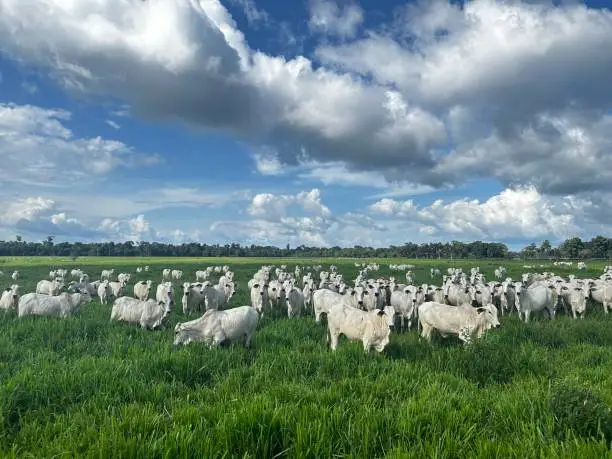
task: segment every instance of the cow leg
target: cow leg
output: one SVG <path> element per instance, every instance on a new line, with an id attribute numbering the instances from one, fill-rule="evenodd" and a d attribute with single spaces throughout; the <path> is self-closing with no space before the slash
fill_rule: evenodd
<path id="1" fill-rule="evenodd" d="M 432 329 L 429 325 L 426 325 L 421 323 L 422 330 L 421 335 L 421 337 L 426 339 L 427 341 L 431 341 L 431 337 Z"/>
<path id="2" fill-rule="evenodd" d="M 250 348 L 251 347 L 251 343 L 252 335 L 251 333 L 247 333 L 246 335 L 245 333 L 245 346 L 246 348 Z"/>

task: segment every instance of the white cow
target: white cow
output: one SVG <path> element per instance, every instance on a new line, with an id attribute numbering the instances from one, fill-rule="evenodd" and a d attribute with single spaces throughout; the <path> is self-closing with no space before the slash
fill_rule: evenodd
<path id="1" fill-rule="evenodd" d="M 174 289 L 172 284 L 170 281 L 161 283 L 157 286 L 156 295 L 156 300 L 158 303 L 162 302 L 168 305 L 168 310 L 171 310 L 174 305 Z"/>
<path id="2" fill-rule="evenodd" d="M 127 285 L 127 282 L 123 281 L 115 282 L 116 281 L 112 281 L 108 283 L 111 289 L 114 299 L 124 296 Z"/>
<path id="3" fill-rule="evenodd" d="M 195 320 L 189 322 L 179 323 L 175 326 L 175 332 L 174 345 L 186 345 L 191 342 L 198 341 L 204 342 L 211 346 L 217 346 L 226 341 L 235 342 L 244 340 L 245 347 L 250 347 L 251 341 L 259 320 L 259 314 L 252 306 L 241 306 L 226 310 L 218 310 L 210 309 L 201 317 Z"/>
<path id="4" fill-rule="evenodd" d="M 575 284 L 561 287 L 561 291 L 560 295 L 565 305 L 569 305 L 574 319 L 577 319 L 577 313 L 583 320 L 586 309 L 586 304 L 590 294 L 590 289 L 588 284 L 585 282 L 581 285 Z"/>
<path id="5" fill-rule="evenodd" d="M 316 323 L 320 322 L 321 314 L 325 313 L 327 315 L 329 311 L 334 305 L 339 304 L 361 308 L 363 304 L 364 291 L 363 287 L 358 286 L 349 293 L 344 295 L 325 289 L 316 290 L 313 294 L 312 300 Z"/>
<path id="6" fill-rule="evenodd" d="M 515 285 L 516 293 L 515 301 L 517 310 L 519 311 L 519 317 L 523 317 L 525 322 L 529 322 L 529 317 L 532 312 L 546 310 L 551 320 L 555 317 L 555 304 L 553 300 L 553 286 L 549 286 L 538 282 L 531 284 L 528 288 L 524 288 L 522 284 L 517 282 Z"/>
<path id="7" fill-rule="evenodd" d="M 304 307 L 304 296 L 301 290 L 296 286 L 294 284 L 287 281 L 285 285 L 285 291 L 287 307 L 287 313 L 289 318 L 295 317 L 300 315 Z"/>
<path id="8" fill-rule="evenodd" d="M 284 303 L 285 297 L 285 291 L 282 283 L 277 280 L 271 280 L 268 285 L 268 296 L 271 307 L 277 306 L 277 307 Z"/>
<path id="9" fill-rule="evenodd" d="M 97 289 L 97 293 L 99 298 L 102 305 L 108 304 L 108 302 L 113 293 L 110 283 L 108 279 L 105 279 L 104 281 L 100 283 Z"/>
<path id="10" fill-rule="evenodd" d="M 128 323 L 139 324 L 141 328 L 145 328 L 154 329 L 160 326 L 169 313 L 169 309 L 166 302 L 158 302 L 153 299 L 143 301 L 130 297 L 125 296 L 117 298 L 114 302 L 111 312 L 110 320 L 124 321 Z"/>
<path id="11" fill-rule="evenodd" d="M 152 280 L 142 281 L 138 282 L 134 284 L 133 290 L 135 299 L 136 297 L 141 301 L 145 301 L 149 298 L 150 292 L 152 285 Z"/>
<path id="12" fill-rule="evenodd" d="M 73 293 L 77 290 L 82 291 L 87 291 L 93 299 L 97 295 L 97 289 L 100 282 L 96 281 L 98 283 L 90 283 L 86 281 L 82 282 L 78 282 L 71 281 L 67 289 L 68 293 Z"/>
<path id="13" fill-rule="evenodd" d="M 304 299 L 304 307 L 309 311 L 312 307 L 312 301 L 314 289 L 312 284 L 309 282 L 304 285 L 302 292 Z"/>
<path id="14" fill-rule="evenodd" d="M 64 286 L 63 282 L 58 277 L 52 281 L 42 280 L 37 283 L 36 292 L 38 294 L 43 294 L 53 296 L 59 295 Z"/>
<path id="15" fill-rule="evenodd" d="M 86 292 L 78 292 L 73 294 L 63 293 L 57 296 L 52 296 L 35 293 L 29 293 L 24 295 L 19 299 L 18 310 L 18 317 L 29 315 L 50 316 L 55 316 L 63 318 L 67 317 L 77 312 L 80 305 L 91 301 L 91 296 Z"/>
<path id="16" fill-rule="evenodd" d="M 595 301 L 602 304 L 603 306 L 604 313 L 608 314 L 608 308 L 612 306 L 612 284 L 607 282 L 597 284 L 590 289 L 591 298 Z"/>
<path id="17" fill-rule="evenodd" d="M 269 303 L 268 296 L 268 286 L 262 282 L 255 282 L 251 287 L 250 293 L 251 299 L 251 305 L 263 318 L 264 310 L 265 306 Z"/>
<path id="18" fill-rule="evenodd" d="M 102 270 L 101 273 L 101 280 L 107 279 L 109 281 L 114 273 L 114 269 L 109 269 L 111 270 Z"/>
<path id="19" fill-rule="evenodd" d="M 171 276 L 173 280 L 177 280 L 178 281 L 182 278 L 183 272 L 182 270 L 172 270 L 171 272 Z"/>
<path id="20" fill-rule="evenodd" d="M 13 281 L 17 282 L 19 278 L 20 274 L 18 270 L 15 270 L 12 274 L 11 276 L 13 280 Z"/>
<path id="21" fill-rule="evenodd" d="M 475 308 L 467 304 L 460 306 L 452 306 L 444 304 L 432 302 L 425 302 L 418 307 L 418 312 L 419 322 L 422 328 L 421 336 L 431 342 L 431 335 L 434 330 L 438 330 L 443 337 L 450 335 L 455 335 L 465 343 L 469 343 L 474 335 L 479 338 L 490 328 L 496 328 L 500 326 L 497 309 L 493 304 L 488 304 L 483 307 Z"/>
<path id="22" fill-rule="evenodd" d="M 162 270 L 162 281 L 170 281 L 171 279 L 171 269 L 167 268 L 166 268 Z"/>
<path id="23" fill-rule="evenodd" d="M 200 311 L 203 309 L 202 306 L 205 305 L 205 297 L 201 291 L 202 287 L 201 283 L 187 283 L 183 283 L 183 292 L 182 301 L 183 313 L 186 315 L 190 314 L 195 311 Z"/>
<path id="24" fill-rule="evenodd" d="M 394 308 L 395 314 L 399 315 L 400 319 L 400 331 L 404 331 L 406 323 L 407 321 L 407 329 L 411 328 L 412 319 L 413 319 L 416 307 L 416 296 L 407 287 L 403 290 L 396 290 L 391 293 L 390 305 Z"/>
<path id="25" fill-rule="evenodd" d="M 392 307 L 388 307 L 383 310 L 375 309 L 371 311 L 365 311 L 339 303 L 331 307 L 327 315 L 328 327 L 327 342 L 330 348 L 334 351 L 336 350 L 339 336 L 343 335 L 350 341 L 361 341 L 365 352 L 369 352 L 370 348 L 374 347 L 378 353 L 382 352 L 389 342 L 390 327 L 393 326 L 395 312 Z"/>
<path id="26" fill-rule="evenodd" d="M 127 273 L 120 273 L 117 277 L 119 282 L 127 284 L 129 282 L 131 278 L 131 274 Z"/>
<path id="27" fill-rule="evenodd" d="M 12 309 L 16 309 L 18 305 L 19 295 L 19 287 L 16 283 L 10 287 L 5 289 L 2 293 L 0 300 L 0 309 L 6 309 L 4 310 Z"/>
<path id="28" fill-rule="evenodd" d="M 465 287 L 454 283 L 450 283 L 446 285 L 444 294 L 446 303 L 455 306 L 459 306 L 465 304 L 471 304 L 472 298 L 469 287 Z"/>

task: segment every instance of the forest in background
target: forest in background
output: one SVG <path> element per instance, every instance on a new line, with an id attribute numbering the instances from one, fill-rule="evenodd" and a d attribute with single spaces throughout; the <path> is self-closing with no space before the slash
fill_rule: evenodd
<path id="1" fill-rule="evenodd" d="M 243 245 L 236 243 L 222 245 L 197 243 L 171 244 L 155 242 L 70 242 L 55 243 L 53 235 L 42 241 L 27 241 L 18 235 L 14 241 L 0 241 L 0 256 L 62 256 L 77 257 L 81 256 L 162 257 L 305 257 L 362 258 L 486 259 L 510 259 L 514 258 L 533 259 L 603 259 L 612 258 L 612 238 L 597 236 L 587 242 L 577 237 L 570 238 L 555 247 L 546 239 L 538 245 L 533 242 L 518 252 L 510 251 L 505 243 L 475 241 L 467 243 L 456 241 L 443 243 L 437 242 L 417 244 L 409 242 L 402 245 L 377 248 L 363 246 L 345 247 L 308 247 L 304 246 L 292 247 L 288 244 L 283 248 L 273 246 Z"/>

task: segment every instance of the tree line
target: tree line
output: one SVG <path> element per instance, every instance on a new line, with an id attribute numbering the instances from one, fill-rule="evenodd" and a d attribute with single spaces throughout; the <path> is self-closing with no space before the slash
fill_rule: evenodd
<path id="1" fill-rule="evenodd" d="M 195 243 L 171 244 L 152 242 L 94 242 L 90 243 L 74 242 L 55 243 L 53 235 L 40 242 L 26 241 L 18 235 L 14 241 L 0 241 L 0 256 L 57 256 L 70 257 L 93 256 L 150 257 L 319 257 L 374 258 L 477 259 L 500 259 L 521 258 L 525 259 L 546 258 L 567 258 L 578 259 L 601 258 L 612 258 L 612 240 L 599 235 L 588 241 L 582 241 L 579 237 L 570 238 L 555 247 L 547 240 L 538 245 L 532 243 L 518 252 L 510 251 L 506 245 L 502 243 L 476 241 L 468 243 L 456 241 L 441 243 L 437 242 L 418 244 L 408 242 L 402 245 L 379 248 L 360 246 L 345 248 L 336 246 L 323 248 L 300 246 L 292 248 L 288 245 L 283 248 L 272 246 L 229 244 L 224 245 Z"/>

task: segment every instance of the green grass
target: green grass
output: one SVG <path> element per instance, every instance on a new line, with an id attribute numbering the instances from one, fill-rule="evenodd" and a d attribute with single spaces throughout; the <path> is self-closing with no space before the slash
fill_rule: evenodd
<path id="1" fill-rule="evenodd" d="M 165 331 L 145 331 L 126 324 L 109 323 L 110 307 L 91 303 L 78 316 L 64 320 L 32 317 L 17 319 L 14 314 L 0 314 L 0 452 L 3 457 L 229 457 L 487 457 L 544 457 L 591 458 L 612 457 L 612 318 L 591 306 L 584 321 L 574 321 L 561 315 L 552 322 L 539 317 L 526 326 L 514 317 L 503 317 L 501 327 L 466 349 L 455 340 L 435 339 L 432 345 L 420 342 L 415 332 L 391 335 L 391 343 L 382 355 L 364 355 L 360 344 L 342 340 L 336 354 L 325 349 L 325 324 L 317 325 L 310 316 L 291 320 L 279 316 L 261 321 L 250 351 L 238 346 L 209 350 L 197 343 L 173 351 L 171 334 L 176 322 L 186 320 L 177 307 Z M 158 282 L 162 266 L 182 268 L 189 279 L 197 269 L 212 264 L 231 264 L 240 286 L 231 306 L 248 304 L 247 281 L 261 263 L 280 263 L 266 259 L 129 259 L 83 258 L 78 260 L 39 258 L 17 259 L 0 259 L 0 270 L 20 269 L 23 292 L 30 291 L 55 266 L 81 267 L 95 278 L 103 267 L 134 272 L 137 265 L 150 264 L 155 271 L 135 276 L 135 280 L 150 278 Z M 349 280 L 357 273 L 351 260 L 283 260 L 289 263 L 335 263 Z M 446 267 L 451 263 L 418 260 L 417 281 L 427 282 L 429 266 Z M 452 265 L 468 267 L 479 265 L 488 276 L 499 263 L 458 261 Z M 523 271 L 522 263 L 503 263 L 515 278 Z M 589 263 L 590 275 L 600 274 L 600 264 Z M 0 288 L 10 283 L 6 276 L 0 279 Z M 551 269 L 564 275 L 571 270 Z"/>

